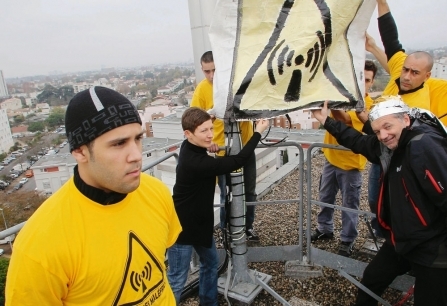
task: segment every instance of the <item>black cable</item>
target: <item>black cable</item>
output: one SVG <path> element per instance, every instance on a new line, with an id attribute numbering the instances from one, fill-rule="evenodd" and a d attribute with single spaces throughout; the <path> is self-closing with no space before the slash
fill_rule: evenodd
<path id="1" fill-rule="evenodd" d="M 271 126 L 269 126 L 269 128 L 265 136 L 260 139 L 260 143 L 266 146 L 271 147 L 275 146 L 283 142 L 285 142 L 288 136 L 286 136 L 282 139 L 279 141 L 275 143 L 266 143 L 262 140 L 265 140 L 269 134 L 271 130 Z M 287 114 L 285 115 L 289 123 L 289 131 L 290 133 L 291 120 L 289 115 Z M 253 132 L 255 129 L 254 124 L 253 126 Z"/>

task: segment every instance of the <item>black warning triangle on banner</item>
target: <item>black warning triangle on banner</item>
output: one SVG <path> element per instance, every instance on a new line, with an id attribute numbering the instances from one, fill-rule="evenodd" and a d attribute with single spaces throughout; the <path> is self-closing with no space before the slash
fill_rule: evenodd
<path id="1" fill-rule="evenodd" d="M 115 299 L 113 305 L 137 305 L 145 301 L 149 301 L 150 305 L 160 296 L 165 287 L 165 279 L 164 274 L 165 272 L 157 259 L 151 252 L 133 232 L 129 232 L 128 256 L 125 271 L 122 283 Z"/>

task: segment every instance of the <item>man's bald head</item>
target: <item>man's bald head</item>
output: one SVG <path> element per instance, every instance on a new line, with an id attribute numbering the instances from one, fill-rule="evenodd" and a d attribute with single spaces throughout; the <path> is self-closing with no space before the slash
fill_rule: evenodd
<path id="1" fill-rule="evenodd" d="M 433 59 L 429 53 L 422 51 L 418 51 L 408 55 L 404 62 L 401 73 L 400 78 L 400 90 L 406 92 L 417 88 L 421 86 L 431 75 L 431 70 L 433 66 Z"/>
<path id="2" fill-rule="evenodd" d="M 428 52 L 422 51 L 416 51 L 408 55 L 410 56 L 414 56 L 416 59 L 425 60 L 427 65 L 426 67 L 427 71 L 431 72 L 434 62 L 433 58 Z"/>

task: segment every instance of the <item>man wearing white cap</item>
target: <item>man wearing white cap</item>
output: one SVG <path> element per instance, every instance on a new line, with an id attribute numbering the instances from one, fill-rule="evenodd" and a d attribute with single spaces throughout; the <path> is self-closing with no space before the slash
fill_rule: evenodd
<path id="1" fill-rule="evenodd" d="M 363 275 L 362 284 L 376 294 L 380 296 L 393 280 L 397 276 L 412 270 L 416 278 L 415 289 L 415 305 L 447 305 L 447 228 L 447 172 L 443 170 L 447 162 L 447 138 L 443 126 L 436 127 L 409 116 L 410 108 L 397 96 L 388 96 L 372 108 L 369 117 L 375 135 L 365 135 L 346 125 L 327 116 L 327 101 L 322 109 L 313 111 L 314 116 L 337 140 L 339 144 L 351 149 L 355 153 L 362 154 L 370 161 L 381 165 L 381 185 L 376 214 L 386 240 L 382 247 L 366 268 Z M 356 305 L 377 305 L 377 301 L 362 290 L 358 290 Z"/>

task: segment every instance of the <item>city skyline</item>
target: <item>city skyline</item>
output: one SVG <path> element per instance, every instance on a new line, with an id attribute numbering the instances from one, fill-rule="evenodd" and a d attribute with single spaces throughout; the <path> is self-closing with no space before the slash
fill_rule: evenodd
<path id="1" fill-rule="evenodd" d="M 137 67 L 169 63 L 190 63 L 194 62 L 189 16 L 188 1 L 182 0 L 177 3 L 136 0 L 129 2 L 120 2 L 112 3 L 101 0 L 60 1 L 48 0 L 32 1 L 19 0 L 3 2 L 0 12 L 0 25 L 4 31 L 0 31 L 0 41 L 6 42 L 0 50 L 0 67 L 6 79 L 38 75 L 47 75 L 51 72 L 73 73 L 84 71 L 97 71 L 103 68 Z M 431 0 L 420 2 L 401 0 L 390 0 L 389 4 L 399 29 L 399 37 L 405 49 L 427 49 L 447 46 L 447 35 L 442 29 L 447 27 L 447 19 L 444 15 L 447 10 L 447 2 Z M 377 28 L 376 11 L 371 20 L 368 31 L 379 45 L 381 43 Z"/>

